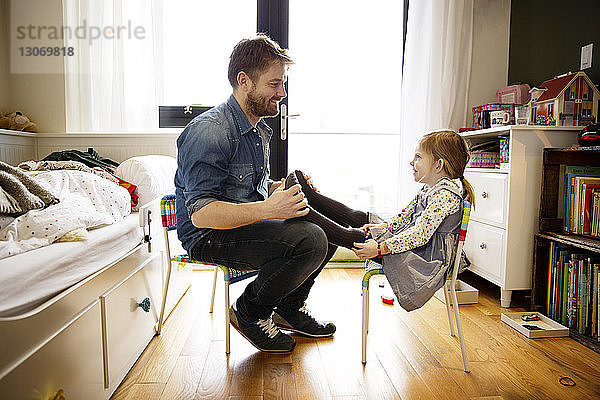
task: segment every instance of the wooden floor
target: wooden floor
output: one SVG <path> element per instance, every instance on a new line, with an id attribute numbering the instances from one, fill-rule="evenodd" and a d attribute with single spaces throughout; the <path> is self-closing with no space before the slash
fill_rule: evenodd
<path id="1" fill-rule="evenodd" d="M 333 338 L 320 340 L 296 337 L 297 345 L 293 353 L 286 355 L 261 354 L 235 331 L 231 329 L 231 354 L 226 357 L 224 340 L 223 285 L 219 280 L 214 314 L 208 312 L 211 277 L 212 272 L 198 270 L 196 281 L 167 322 L 161 336 L 153 339 L 114 395 L 113 399 L 386 399 L 585 399 L 600 398 L 600 355 L 567 338 L 529 340 L 500 321 L 499 289 L 471 274 L 462 278 L 480 289 L 479 304 L 460 307 L 471 373 L 463 372 L 458 339 L 450 336 L 444 304 L 433 298 L 421 309 L 408 313 L 399 307 L 382 304 L 379 298 L 382 293 L 391 294 L 389 287 L 381 288 L 376 285 L 382 277 L 373 277 L 371 284 L 371 314 L 367 365 L 361 364 L 361 269 L 326 269 L 318 279 L 309 299 L 309 306 L 316 316 L 335 321 L 338 329 Z M 561 386 L 559 379 L 564 376 L 572 378 L 577 385 L 570 387 Z M 233 284 L 231 296 L 235 300 L 243 288 Z M 516 294 L 512 303 L 526 304 L 527 299 Z M 524 308 L 515 307 L 510 311 L 520 311 Z"/>

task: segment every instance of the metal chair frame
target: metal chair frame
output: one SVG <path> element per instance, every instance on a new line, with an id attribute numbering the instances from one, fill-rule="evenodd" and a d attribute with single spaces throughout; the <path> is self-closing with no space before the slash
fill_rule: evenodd
<path id="1" fill-rule="evenodd" d="M 219 269 L 223 272 L 224 282 L 225 283 L 224 290 L 225 331 L 226 337 L 225 341 L 226 349 L 226 354 L 230 354 L 230 324 L 229 309 L 230 305 L 229 290 L 229 285 L 236 282 L 249 278 L 258 274 L 257 270 L 249 271 L 243 271 L 218 264 L 211 264 L 191 259 L 187 254 L 172 256 L 169 243 L 168 232 L 176 229 L 177 225 L 176 216 L 176 206 L 175 195 L 170 194 L 163 197 L 160 203 L 161 215 L 161 219 L 165 244 L 166 259 L 168 264 L 165 285 L 163 292 L 163 303 L 159 320 L 159 324 L 158 333 L 160 333 L 163 324 L 164 312 L 172 266 L 172 262 L 199 264 L 208 265 L 214 267 L 214 271 L 209 313 L 213 313 L 217 277 Z"/>
<path id="2" fill-rule="evenodd" d="M 471 207 L 471 203 L 464 199 L 462 218 L 457 249 L 452 268 L 452 274 L 446 281 L 444 285 L 444 291 L 445 301 L 451 336 L 455 336 L 455 332 L 450 309 L 449 292 L 452 302 L 461 351 L 463 362 L 464 372 L 470 372 L 466 351 L 456 291 L 456 284 L 460 261 L 469 222 Z M 375 275 L 383 275 L 384 273 L 382 266 L 372 261 L 368 260 L 365 264 L 365 272 L 362 279 L 362 294 L 363 298 L 362 305 L 362 363 L 366 364 L 367 341 L 369 318 L 369 282 L 371 277 Z"/>

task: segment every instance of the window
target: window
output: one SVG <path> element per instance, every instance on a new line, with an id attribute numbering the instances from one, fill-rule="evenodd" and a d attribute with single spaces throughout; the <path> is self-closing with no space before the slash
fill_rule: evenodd
<path id="1" fill-rule="evenodd" d="M 162 97 L 158 99 L 161 105 L 179 105 L 198 104 L 214 106 L 223 102 L 231 91 L 231 87 L 227 79 L 227 70 L 230 53 L 234 46 L 241 38 L 254 36 L 256 34 L 257 6 L 255 1 L 235 0 L 209 2 L 192 0 L 177 0 L 164 3 L 161 20 L 162 26 L 161 58 L 163 63 Z"/>
<path id="2" fill-rule="evenodd" d="M 300 117 L 289 121 L 289 169 L 299 168 L 311 173 L 320 191 L 357 209 L 374 211 L 388 216 L 397 210 L 397 196 L 400 131 L 400 83 L 402 66 L 403 2 L 392 0 L 373 0 L 367 7 L 341 0 L 316 1 L 315 0 L 290 1 L 290 18 L 289 47 L 296 63 L 290 70 L 288 81 L 290 114 L 300 113 Z"/>
<path id="3" fill-rule="evenodd" d="M 589 94 L 590 90 L 588 85 L 586 84 L 588 83 L 583 82 L 583 87 L 582 100 L 589 100 Z"/>
<path id="4" fill-rule="evenodd" d="M 588 101 L 586 101 L 582 103 L 582 117 L 588 117 L 588 118 L 592 116 L 592 109 L 591 111 L 592 106 L 592 102 Z"/>
<path id="5" fill-rule="evenodd" d="M 577 84 L 573 83 L 568 90 L 567 93 L 566 98 L 567 96 L 566 100 L 571 100 L 575 99 L 575 87 L 576 85 Z"/>

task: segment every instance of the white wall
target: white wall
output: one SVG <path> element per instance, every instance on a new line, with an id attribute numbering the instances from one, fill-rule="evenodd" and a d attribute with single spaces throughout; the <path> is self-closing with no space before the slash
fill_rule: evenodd
<path id="1" fill-rule="evenodd" d="M 473 47 L 471 75 L 467 103 L 469 108 L 491 102 L 495 102 L 495 94 L 498 89 L 507 85 L 508 75 L 509 42 L 510 32 L 510 14 L 511 0 L 474 0 Z M 472 127 L 472 113 L 469 113 L 465 126 Z"/>
<path id="2" fill-rule="evenodd" d="M 0 113 L 8 112 L 8 74 L 9 66 L 8 53 L 9 31 L 9 0 L 0 0 Z"/>
<path id="3" fill-rule="evenodd" d="M 18 71 L 10 71 L 8 88 L 9 98 L 7 106 L 13 111 L 18 110 L 23 112 L 37 123 L 38 131 L 45 132 L 65 132 L 66 123 L 65 110 L 65 84 L 64 73 L 47 73 L 23 74 Z M 35 1 L 36 8 L 29 10 L 32 21 L 43 20 L 45 25 L 59 27 L 63 25 L 62 14 L 62 0 Z M 64 70 L 64 60 L 58 57 L 57 61 L 61 64 L 60 71 Z M 10 35 L 4 41 L 10 43 Z M 20 0 L 9 0 L 15 2 Z"/>

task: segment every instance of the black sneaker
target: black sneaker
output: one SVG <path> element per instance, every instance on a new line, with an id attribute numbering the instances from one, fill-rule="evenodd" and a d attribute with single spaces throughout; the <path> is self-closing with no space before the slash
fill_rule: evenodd
<path id="1" fill-rule="evenodd" d="M 277 309 L 273 315 L 273 321 L 277 327 L 302 334 L 307 336 L 320 338 L 332 336 L 336 330 L 336 326 L 331 322 L 323 322 L 317 321 L 311 314 L 305 303 L 299 310 L 292 312 L 287 312 Z"/>
<path id="2" fill-rule="evenodd" d="M 295 348 L 295 339 L 290 336 L 281 332 L 274 324 L 272 318 L 272 313 L 267 320 L 259 319 L 254 322 L 249 322 L 243 319 L 235 307 L 235 302 L 229 309 L 231 325 L 254 346 L 259 350 L 265 352 L 281 353 L 290 352 Z"/>

